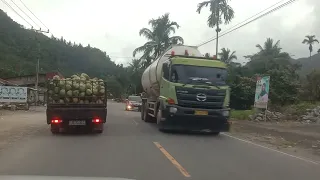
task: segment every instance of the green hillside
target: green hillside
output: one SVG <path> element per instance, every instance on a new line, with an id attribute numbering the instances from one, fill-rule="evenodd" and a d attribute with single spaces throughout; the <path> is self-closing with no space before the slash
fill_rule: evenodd
<path id="1" fill-rule="evenodd" d="M 80 72 L 85 72 L 91 76 L 97 76 L 102 77 L 111 74 L 115 74 L 117 67 L 106 54 L 106 53 L 98 49 L 87 46 L 85 47 L 80 44 L 69 42 L 62 38 L 48 37 L 40 33 L 37 33 L 31 30 L 27 30 L 17 23 L 12 20 L 4 11 L 0 10 L 0 77 L 5 78 L 11 76 L 31 74 L 35 73 L 37 58 L 39 57 L 38 42 L 40 43 L 40 70 L 43 72 L 59 70 L 63 75 L 69 75 Z"/>
<path id="2" fill-rule="evenodd" d="M 311 61 L 309 57 L 304 58 L 300 58 L 292 61 L 300 64 L 301 64 L 301 68 L 299 72 L 299 73 L 301 76 L 305 76 L 305 75 L 310 73 L 313 69 L 320 69 L 320 53 L 316 54 L 314 54 L 311 59 Z"/>

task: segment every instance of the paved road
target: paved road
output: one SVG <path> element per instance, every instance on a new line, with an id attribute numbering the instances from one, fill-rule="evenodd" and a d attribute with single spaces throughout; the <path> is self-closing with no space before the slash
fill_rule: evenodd
<path id="1" fill-rule="evenodd" d="M 140 180 L 181 180 L 185 179 L 206 180 L 212 179 L 223 180 L 235 179 L 258 180 L 280 179 L 284 180 L 319 179 L 320 175 L 320 163 L 309 161 L 277 152 L 224 135 L 216 137 L 212 136 L 179 134 L 165 134 L 158 131 L 154 124 L 148 124 L 141 121 L 137 112 L 125 112 L 122 104 L 110 103 L 109 107 L 108 122 L 104 133 L 99 135 L 61 135 L 55 136 L 51 135 L 45 122 L 44 112 L 36 112 L 29 116 L 30 120 L 27 127 L 28 133 L 24 132 L 19 126 L 20 137 L 11 138 L 12 142 L 0 149 L 0 175 L 44 175 L 116 177 L 130 178 Z M 11 132 L 16 131 L 12 127 Z"/>

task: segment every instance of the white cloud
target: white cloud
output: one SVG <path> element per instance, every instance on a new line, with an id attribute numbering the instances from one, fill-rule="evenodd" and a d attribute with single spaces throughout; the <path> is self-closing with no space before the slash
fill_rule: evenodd
<path id="1" fill-rule="evenodd" d="M 124 0 L 120 1 L 110 0 L 41 0 L 24 0 L 23 2 L 48 26 L 54 35 L 58 37 L 62 36 L 68 40 L 80 42 L 84 45 L 90 44 L 92 46 L 97 47 L 107 52 L 118 63 L 124 63 L 130 60 L 134 48 L 142 45 L 145 41 L 144 37 L 139 37 L 138 32 L 143 27 L 148 27 L 148 23 L 149 19 L 158 17 L 169 11 L 171 20 L 178 22 L 182 26 L 175 34 L 184 37 L 186 45 L 196 45 L 215 36 L 215 31 L 207 26 L 206 21 L 209 14 L 208 8 L 203 9 L 201 14 L 196 13 L 197 4 L 202 1 L 168 0 L 157 1 L 153 0 Z M 317 9 L 316 2 L 320 8 L 319 1 L 313 0 L 300 0 L 276 12 L 235 31 L 220 38 L 219 49 L 225 47 L 236 51 L 240 61 L 243 60 L 242 56 L 256 52 L 255 44 L 262 44 L 269 37 L 280 40 L 283 49 L 296 57 L 308 56 L 308 49 L 305 45 L 301 44 L 303 37 L 308 34 L 314 34 L 320 36 L 319 28 L 314 24 L 319 24 L 320 20 L 316 18 Z M 222 32 L 247 18 L 276 3 L 278 0 L 262 1 L 244 0 L 240 1 L 232 0 L 231 5 L 235 11 L 235 17 L 231 24 L 222 26 Z M 1 8 L 5 11 L 16 21 L 30 28 L 23 20 L 1 2 L 0 1 Z M 204 53 L 206 52 L 215 53 L 215 43 L 214 41 L 201 47 L 200 50 Z M 19 0 L 14 0 L 18 5 Z"/>

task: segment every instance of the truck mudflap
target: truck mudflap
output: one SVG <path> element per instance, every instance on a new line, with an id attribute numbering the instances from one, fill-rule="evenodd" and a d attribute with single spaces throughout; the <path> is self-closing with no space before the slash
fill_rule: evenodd
<path id="1" fill-rule="evenodd" d="M 168 105 L 162 112 L 163 117 L 159 124 L 160 128 L 164 129 L 181 130 L 203 131 L 222 132 L 228 132 L 230 129 L 229 115 L 230 109 L 201 109 L 187 108 L 174 105 Z"/>

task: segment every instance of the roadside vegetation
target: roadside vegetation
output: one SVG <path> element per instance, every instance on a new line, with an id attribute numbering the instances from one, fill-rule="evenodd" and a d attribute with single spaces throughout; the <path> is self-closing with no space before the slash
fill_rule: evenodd
<path id="1" fill-rule="evenodd" d="M 25 29 L 10 18 L 0 9 L 0 23 L 6 28 L 0 28 L 0 77 L 4 78 L 13 76 L 33 74 L 38 55 L 41 59 L 40 72 L 59 71 L 66 76 L 84 72 L 88 74 L 105 80 L 108 84 L 108 91 L 115 98 L 120 98 L 130 94 L 142 92 L 141 81 L 141 76 L 145 68 L 149 66 L 165 49 L 174 44 L 184 44 L 184 38 L 179 35 L 179 23 L 171 19 L 169 12 L 151 20 L 136 34 L 146 39 L 145 43 L 137 47 L 132 53 L 135 58 L 125 68 L 123 64 L 115 64 L 107 53 L 88 45 L 68 41 L 62 37 L 48 37 L 33 31 Z M 252 107 L 254 100 L 256 77 L 266 75 L 271 76 L 270 91 L 268 109 L 299 115 L 303 114 L 305 110 L 319 105 L 320 99 L 320 70 L 316 64 L 301 74 L 301 68 L 305 66 L 292 58 L 289 52 L 284 52 L 281 47 L 280 40 L 267 37 L 264 42 L 257 42 L 255 53 L 242 57 L 237 57 L 236 50 L 221 46 L 216 53 L 219 59 L 228 64 L 229 76 L 228 82 L 232 90 L 230 106 L 233 110 L 231 116 L 235 119 L 247 119 L 254 111 Z M 195 10 L 199 13 L 208 13 L 209 17 L 205 20 L 210 28 L 216 28 L 216 36 L 221 30 L 219 25 L 223 23 L 229 24 L 236 15 L 228 0 L 215 1 L 211 0 L 199 3 Z M 312 34 L 301 37 L 301 41 L 311 53 L 307 54 L 309 60 L 316 63 L 320 62 L 320 54 L 313 54 L 318 45 L 317 36 Z M 41 52 L 39 56 L 37 49 L 38 41 L 41 45 Z M 240 63 L 244 57 L 249 62 L 244 65 Z M 209 53 L 205 53 L 205 57 L 212 57 Z"/>

